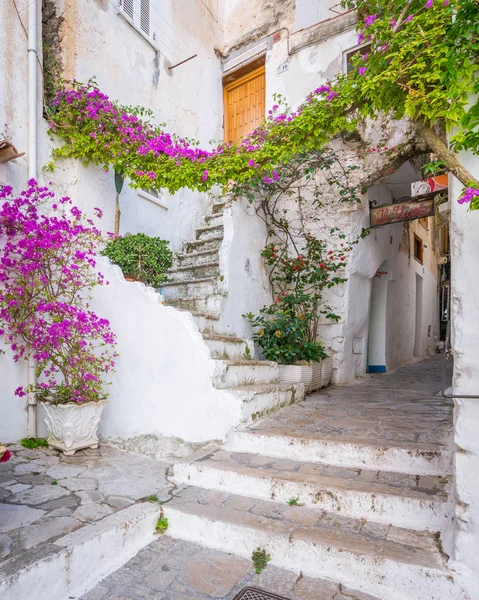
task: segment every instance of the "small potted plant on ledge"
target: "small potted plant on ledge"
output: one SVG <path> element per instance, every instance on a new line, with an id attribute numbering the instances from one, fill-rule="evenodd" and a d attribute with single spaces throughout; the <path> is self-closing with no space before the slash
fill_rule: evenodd
<path id="1" fill-rule="evenodd" d="M 15 392 L 17 396 L 33 395 L 44 407 L 49 431 L 48 444 L 70 455 L 80 448 L 96 447 L 98 443 L 97 430 L 106 399 L 104 376 L 113 370 L 116 339 L 108 321 L 96 315 L 89 307 L 90 293 L 95 286 L 103 284 L 103 276 L 94 270 L 97 248 L 102 236 L 91 220 L 85 219 L 80 210 L 67 198 L 56 201 L 53 193 L 30 179 L 29 188 L 15 198 L 9 186 L 4 186 L 0 193 L 3 204 L 0 210 L 0 234 L 4 242 L 0 255 L 0 279 L 3 285 L 0 295 L 0 332 L 10 346 L 15 361 L 26 359 L 35 365 L 35 381 L 26 386 L 19 386 Z M 47 210 L 40 211 L 45 203 Z"/>
<path id="2" fill-rule="evenodd" d="M 116 237 L 109 241 L 101 253 L 109 258 L 112 263 L 118 265 L 122 270 L 125 277 L 128 281 L 139 281 L 157 289 L 167 280 L 167 273 L 172 265 L 172 253 L 169 247 L 169 242 L 159 238 L 151 237 L 143 233 L 127 234 L 123 237 Z"/>

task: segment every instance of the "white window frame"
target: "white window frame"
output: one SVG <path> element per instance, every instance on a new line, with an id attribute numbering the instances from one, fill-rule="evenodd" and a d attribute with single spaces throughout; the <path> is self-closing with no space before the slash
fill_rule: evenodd
<path id="1" fill-rule="evenodd" d="M 151 4 L 153 0 L 117 0 L 118 6 L 118 15 L 122 18 L 157 51 L 158 49 L 154 42 L 155 40 L 155 33 L 153 32 L 152 9 Z M 142 2 L 145 2 L 148 8 L 148 19 L 149 29 L 148 33 L 142 26 L 141 19 Z M 132 6 L 133 10 L 133 17 L 125 10 L 126 2 Z"/>
<path id="2" fill-rule="evenodd" d="M 365 42 L 365 43 L 358 45 L 348 49 L 343 52 L 343 74 L 347 74 L 348 57 L 353 54 L 362 49 L 363 48 L 371 46 L 371 42 Z"/>
<path id="3" fill-rule="evenodd" d="M 167 210 L 168 210 L 168 204 L 163 194 L 158 190 L 149 190 L 139 189 L 137 193 L 139 196 Z M 151 192 L 156 192 L 157 195 L 155 195 Z"/>

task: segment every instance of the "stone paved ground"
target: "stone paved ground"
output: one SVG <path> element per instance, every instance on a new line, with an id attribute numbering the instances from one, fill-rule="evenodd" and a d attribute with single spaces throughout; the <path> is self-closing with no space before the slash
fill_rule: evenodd
<path id="1" fill-rule="evenodd" d="M 289 407 L 247 428 L 258 432 L 278 435 L 319 436 L 323 439 L 340 437 L 343 442 L 355 442 L 390 446 L 408 444 L 419 449 L 427 445 L 439 450 L 452 448 L 453 402 L 440 396 L 442 368 L 442 354 L 429 359 L 407 366 L 390 373 L 373 375 L 349 385 L 328 388 L 312 395 L 303 403 Z M 452 361 L 447 366 L 447 381 L 450 381 Z"/>
<path id="2" fill-rule="evenodd" d="M 44 448 L 31 450 L 15 445 L 9 447 L 14 456 L 6 463 L 0 464 L 0 567 L 8 567 L 8 563 L 27 550 L 34 549 L 47 552 L 55 540 L 69 532 L 101 519 L 155 493 L 162 501 L 168 499 L 168 484 L 165 478 L 166 464 L 127 453 L 112 447 L 102 446 L 97 450 L 90 449 L 77 452 L 73 457 L 66 457 L 57 451 Z"/>
<path id="3" fill-rule="evenodd" d="M 244 586 L 254 586 L 282 595 L 291 600 L 374 600 L 369 596 L 357 593 L 332 582 L 315 580 L 303 576 L 299 573 L 292 573 L 269 565 L 261 575 L 255 574 L 251 561 L 186 542 L 162 537 L 145 548 L 122 568 L 108 577 L 91 591 L 82 597 L 81 600 L 209 600 L 213 598 L 232 600 Z"/>

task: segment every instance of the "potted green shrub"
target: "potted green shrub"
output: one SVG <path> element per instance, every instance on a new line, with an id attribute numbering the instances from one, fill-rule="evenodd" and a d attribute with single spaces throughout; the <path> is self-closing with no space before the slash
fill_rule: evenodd
<path id="1" fill-rule="evenodd" d="M 5 242 L 0 252 L 0 279 L 3 283 L 0 293 L 0 333 L 10 347 L 15 361 L 30 360 L 35 366 L 35 381 L 26 386 L 19 386 L 14 393 L 21 398 L 31 393 L 44 407 L 49 434 L 47 443 L 71 455 L 78 449 L 98 446 L 97 430 L 106 400 L 104 376 L 114 369 L 116 338 L 107 320 L 96 315 L 89 307 L 90 293 L 94 287 L 103 283 L 103 276 L 94 270 L 97 247 L 101 240 L 101 234 L 66 197 L 55 202 L 54 194 L 44 187 L 39 187 L 32 178 L 27 189 L 15 198 L 10 187 L 4 186 L 0 192 L 0 235 Z M 44 203 L 50 204 L 44 212 L 40 209 Z"/>
<path id="2" fill-rule="evenodd" d="M 114 238 L 107 243 L 101 254 L 109 258 L 112 263 L 120 267 L 126 279 L 132 281 L 139 281 L 158 289 L 167 280 L 167 273 L 172 265 L 173 256 L 169 246 L 169 242 L 156 237 L 151 237 L 143 233 L 136 233 Z"/>
<path id="3" fill-rule="evenodd" d="M 281 298 L 278 302 L 260 310 L 259 317 L 251 313 L 244 315 L 255 330 L 253 339 L 261 349 L 265 359 L 277 362 L 279 366 L 280 381 L 284 383 L 304 383 L 306 391 L 312 391 L 313 369 L 314 365 L 320 365 L 322 360 L 326 355 L 323 347 L 318 341 L 310 339 L 309 334 L 312 316 L 310 312 L 303 312 L 305 297 L 292 294 Z M 314 390 L 319 387 L 316 376 Z"/>

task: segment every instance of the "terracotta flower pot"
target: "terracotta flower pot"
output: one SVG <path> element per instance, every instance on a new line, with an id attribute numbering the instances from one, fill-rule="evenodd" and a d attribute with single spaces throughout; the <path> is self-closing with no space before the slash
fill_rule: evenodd
<path id="1" fill-rule="evenodd" d="M 97 433 L 102 413 L 107 401 L 101 400 L 97 402 L 55 404 L 40 402 L 45 411 L 45 421 L 49 431 L 48 440 L 48 446 L 62 450 L 65 455 L 70 456 L 77 450 L 85 448 L 98 448 L 99 441 Z"/>

